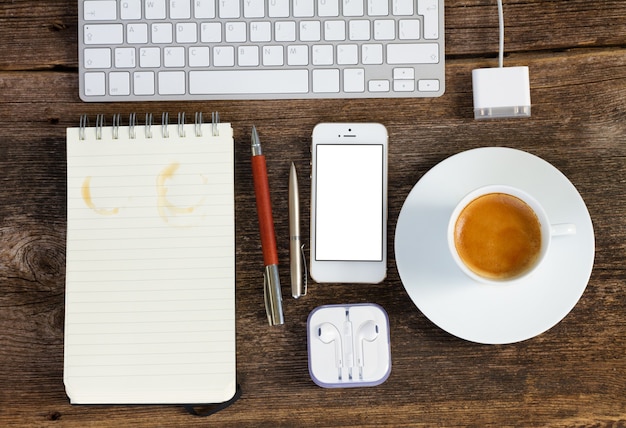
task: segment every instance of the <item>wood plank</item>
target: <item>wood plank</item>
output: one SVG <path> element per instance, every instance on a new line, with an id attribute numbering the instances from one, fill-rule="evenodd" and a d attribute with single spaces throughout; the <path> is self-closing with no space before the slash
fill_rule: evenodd
<path id="1" fill-rule="evenodd" d="M 526 1 L 504 2 L 505 24 L 505 52 L 512 54 L 518 52 L 561 50 L 582 47 L 624 46 L 626 30 L 626 4 L 620 0 L 603 1 L 600 8 L 596 3 L 585 0 L 551 1 Z M 76 1 L 56 2 L 34 2 L 27 0 L 16 0 L 0 5 L 0 40 L 6 41 L 0 61 L 0 70 L 77 68 L 77 5 Z M 498 20 L 495 2 L 488 0 L 463 1 L 459 0 L 446 0 L 446 55 L 452 58 L 462 56 L 476 56 L 494 58 L 498 50 Z"/>

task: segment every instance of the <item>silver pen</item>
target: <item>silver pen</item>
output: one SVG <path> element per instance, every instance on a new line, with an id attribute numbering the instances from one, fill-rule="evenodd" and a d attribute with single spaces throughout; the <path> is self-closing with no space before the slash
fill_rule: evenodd
<path id="1" fill-rule="evenodd" d="M 288 191 L 289 221 L 290 255 L 290 261 L 291 283 L 292 296 L 296 299 L 306 294 L 307 290 L 307 276 L 304 258 L 303 244 L 301 243 L 300 224 L 299 195 L 297 172 L 293 161 L 290 169 Z"/>

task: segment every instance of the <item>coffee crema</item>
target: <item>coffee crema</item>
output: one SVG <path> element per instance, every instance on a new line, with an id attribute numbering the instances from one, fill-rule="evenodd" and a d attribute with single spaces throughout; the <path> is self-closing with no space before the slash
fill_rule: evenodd
<path id="1" fill-rule="evenodd" d="M 494 280 L 503 280 L 512 279 L 523 274 L 534 266 L 540 254 L 542 242 L 541 225 L 534 211 L 527 203 L 516 197 L 505 193 L 490 193 L 478 197 L 467 204 L 458 217 L 454 229 L 454 242 L 458 254 L 465 265 L 477 275 Z"/>

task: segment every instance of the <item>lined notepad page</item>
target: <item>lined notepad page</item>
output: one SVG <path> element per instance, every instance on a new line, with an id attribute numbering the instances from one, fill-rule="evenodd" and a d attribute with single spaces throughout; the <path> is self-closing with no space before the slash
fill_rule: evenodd
<path id="1" fill-rule="evenodd" d="M 162 136 L 161 127 L 152 127 L 153 137 L 148 139 L 142 127 L 137 129 L 135 138 L 129 138 L 130 128 L 120 126 L 116 140 L 111 127 L 103 128 L 101 138 L 96 140 L 96 128 L 85 128 L 85 140 L 79 139 L 79 128 L 67 129 L 67 231 L 64 383 L 71 402 L 76 404 L 157 403 L 214 403 L 229 400 L 236 391 L 234 204 L 234 157 L 231 124 L 218 124 L 219 136 L 212 136 L 212 124 L 202 124 L 201 136 L 196 136 L 196 126 L 190 124 L 180 128 L 171 124 L 168 139 Z"/>

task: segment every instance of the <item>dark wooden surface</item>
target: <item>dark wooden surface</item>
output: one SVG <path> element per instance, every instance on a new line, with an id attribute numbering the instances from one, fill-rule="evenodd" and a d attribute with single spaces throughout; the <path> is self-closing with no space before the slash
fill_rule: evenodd
<path id="1" fill-rule="evenodd" d="M 352 426 L 626 426 L 626 3 L 622 0 L 592 2 L 587 0 L 505 0 L 507 65 L 529 65 L 533 108 L 531 119 L 476 122 L 472 113 L 471 69 L 496 65 L 497 19 L 495 0 L 446 1 L 447 92 L 442 98 L 405 100 L 240 101 L 85 104 L 78 99 L 77 60 L 77 1 L 1 1 L 0 7 L 0 426 L 195 426 Z M 65 127 L 76 126 L 80 115 L 162 112 L 220 112 L 223 121 L 233 122 L 236 142 L 237 372 L 244 396 L 234 406 L 207 419 L 197 419 L 176 406 L 70 406 L 63 387 L 63 342 L 66 205 Z M 393 240 L 397 218 L 406 196 L 420 177 L 440 161 L 456 153 L 481 146 L 506 146 L 528 151 L 555 165 L 573 182 L 587 204 L 595 228 L 596 256 L 591 279 L 579 303 L 562 322 L 538 337 L 513 345 L 487 346 L 459 340 L 436 327 L 409 301 L 394 264 Z M 295 161 L 302 177 L 301 192 L 307 196 L 310 134 L 314 125 L 323 121 L 377 121 L 387 126 L 389 133 L 389 276 L 380 286 L 311 285 L 307 296 L 295 302 L 284 286 L 286 326 L 268 328 L 263 307 L 261 274 L 262 264 L 248 150 L 251 124 L 257 125 L 267 154 L 280 257 L 287 262 L 287 180 L 290 161 Z M 375 388 L 325 390 L 313 384 L 308 375 L 305 328 L 308 313 L 321 304 L 371 302 L 381 304 L 390 315 L 393 369 L 387 382 Z M 303 218 L 308 221 L 309 199 L 303 198 Z M 285 262 L 280 269 L 285 283 L 289 271 Z"/>

